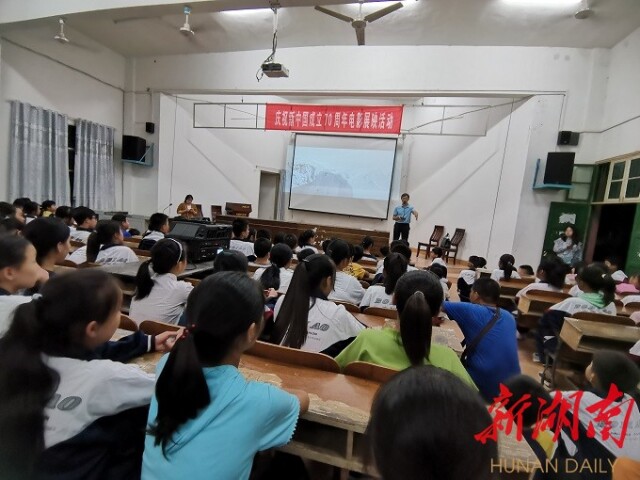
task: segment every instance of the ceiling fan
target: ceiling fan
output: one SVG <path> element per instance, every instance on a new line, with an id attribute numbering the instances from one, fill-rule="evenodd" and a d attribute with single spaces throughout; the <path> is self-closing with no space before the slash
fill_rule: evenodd
<path id="1" fill-rule="evenodd" d="M 79 42 L 72 41 L 66 36 L 65 31 L 65 19 L 60 17 L 58 21 L 59 25 L 59 29 L 58 33 L 54 35 L 53 39 L 63 45 L 69 44 L 76 47 L 90 51 L 95 52 L 98 50 L 89 46 L 78 43 Z"/>
<path id="2" fill-rule="evenodd" d="M 191 26 L 189 22 L 189 18 L 191 13 L 191 9 L 190 7 L 185 5 L 183 9 L 183 13 L 185 14 L 185 23 L 179 29 L 180 33 L 188 37 L 189 36 L 195 35 L 195 31 L 191 28 Z"/>
<path id="3" fill-rule="evenodd" d="M 348 16 L 321 6 L 315 6 L 316 10 L 333 17 L 351 24 L 351 26 L 355 29 L 358 46 L 365 45 L 365 29 L 366 25 L 403 7 L 403 3 L 399 2 L 395 3 L 365 16 L 362 15 L 362 6 L 365 0 L 359 0 L 359 9 L 358 16 L 354 18 Z"/>

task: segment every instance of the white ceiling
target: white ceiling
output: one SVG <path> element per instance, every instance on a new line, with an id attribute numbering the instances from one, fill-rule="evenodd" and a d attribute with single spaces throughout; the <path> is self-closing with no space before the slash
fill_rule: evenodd
<path id="1" fill-rule="evenodd" d="M 590 0 L 594 15 L 587 20 L 576 20 L 573 15 L 578 6 L 533 7 L 509 5 L 502 0 L 407 0 L 401 9 L 368 25 L 366 29 L 366 45 L 455 45 L 594 47 L 612 47 L 640 25 L 640 0 Z M 105 11 L 71 15 L 67 18 L 67 36 L 73 41 L 73 31 L 78 31 L 105 46 L 128 57 L 250 50 L 265 50 L 271 47 L 273 13 L 268 9 L 230 11 L 226 9 L 261 6 L 267 4 L 266 0 L 240 0 L 233 2 L 220 1 L 194 5 L 191 24 L 196 33 L 194 38 L 186 38 L 177 30 L 185 22 L 181 4 Z M 338 45 L 356 45 L 355 31 L 349 24 L 315 11 L 310 0 L 280 0 L 278 47 Z M 52 37 L 57 29 L 57 19 L 47 19 L 3 26 L 3 34 L 17 29 L 50 27 Z M 356 16 L 358 5 L 337 1 L 328 1 L 320 3 L 349 16 Z M 392 2 L 375 3 L 364 4 L 363 13 L 367 14 Z"/>

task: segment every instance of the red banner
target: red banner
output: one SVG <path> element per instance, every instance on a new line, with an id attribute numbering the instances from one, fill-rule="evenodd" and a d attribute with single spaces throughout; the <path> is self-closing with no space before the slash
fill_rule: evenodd
<path id="1" fill-rule="evenodd" d="M 374 134 L 400 134 L 403 106 L 345 106 L 323 105 L 281 104 L 266 104 L 265 130 L 280 130 Z"/>

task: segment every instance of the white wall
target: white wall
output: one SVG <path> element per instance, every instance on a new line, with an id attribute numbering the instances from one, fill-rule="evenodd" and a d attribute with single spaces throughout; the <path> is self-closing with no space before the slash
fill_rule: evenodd
<path id="1" fill-rule="evenodd" d="M 123 125 L 123 94 L 125 66 L 124 58 L 103 48 L 97 51 L 85 51 L 69 45 L 63 46 L 42 38 L 39 33 L 13 35 L 9 41 L 3 39 L 0 60 L 0 179 L 0 199 L 8 199 L 8 152 L 10 100 L 18 100 L 66 114 L 72 119 L 86 119 L 116 128 L 116 207 L 122 208 L 122 170 L 119 151 Z"/>

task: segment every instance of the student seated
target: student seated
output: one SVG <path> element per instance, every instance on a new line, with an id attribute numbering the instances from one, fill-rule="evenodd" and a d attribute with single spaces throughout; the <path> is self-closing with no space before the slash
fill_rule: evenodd
<path id="1" fill-rule="evenodd" d="M 71 230 L 71 240 L 76 242 L 87 243 L 88 238 L 97 226 L 97 216 L 94 211 L 84 206 L 76 207 L 72 212 L 72 214 L 76 227 Z"/>
<path id="2" fill-rule="evenodd" d="M 14 200 L 13 205 L 15 209 L 15 217 L 24 224 L 26 221 L 24 210 L 26 205 L 31 202 L 31 199 L 27 197 L 22 197 Z"/>
<path id="3" fill-rule="evenodd" d="M 16 309 L 10 329 L 0 341 L 0 411 L 5 412 L 0 417 L 0 470 L 5 478 L 62 478 L 71 480 L 93 478 L 139 478 L 147 410 L 154 388 L 154 378 L 137 367 L 107 360 L 95 360 L 91 353 L 111 338 L 119 325 L 122 294 L 117 282 L 106 273 L 89 269 L 57 276 L 43 286 L 40 297 L 21 305 Z"/>
<path id="4" fill-rule="evenodd" d="M 458 302 L 444 302 L 443 309 L 446 314 L 458 324 L 463 333 L 466 346 L 465 365 L 470 375 L 483 396 L 487 401 L 491 401 L 499 392 L 499 384 L 509 378 L 520 373 L 520 369 L 516 336 L 516 323 L 511 313 L 503 309 L 496 307 L 500 297 L 500 285 L 489 278 L 478 278 L 473 285 L 470 299 L 472 303 Z"/>
<path id="5" fill-rule="evenodd" d="M 515 262 L 515 258 L 510 254 L 503 254 L 499 260 L 498 268 L 493 271 L 490 278 L 498 282 L 502 280 L 508 281 L 513 278 L 516 279 L 521 279 L 514 266 Z"/>
<path id="6" fill-rule="evenodd" d="M 8 202 L 4 202 L 0 201 L 0 220 L 10 217 L 15 217 L 16 213 L 16 207 Z"/>
<path id="7" fill-rule="evenodd" d="M 426 270 L 430 271 L 436 275 L 440 280 L 443 291 L 444 296 L 444 300 L 449 300 L 449 289 L 450 287 L 447 279 L 448 273 L 447 268 L 442 265 L 443 264 L 437 263 L 433 264 L 426 269 Z"/>
<path id="8" fill-rule="evenodd" d="M 187 308 L 187 315 L 192 325 L 186 335 L 177 342 L 171 353 L 160 361 L 157 368 L 157 385 L 150 408 L 143 460 L 142 479 L 157 480 L 183 478 L 249 479 L 255 453 L 287 444 L 293 435 L 300 414 L 307 411 L 309 403 L 308 394 L 301 392 L 287 392 L 266 383 L 246 380 L 238 369 L 241 355 L 255 343 L 262 326 L 264 298 L 259 285 L 245 274 L 236 271 L 212 274 L 193 290 Z"/>
<path id="9" fill-rule="evenodd" d="M 124 238 L 128 238 L 132 237 L 132 235 L 129 230 L 130 230 L 130 225 L 127 216 L 124 214 L 116 214 L 112 216 L 111 220 L 119 223 L 123 237 Z"/>
<path id="10" fill-rule="evenodd" d="M 615 256 L 608 256 L 604 263 L 608 269 L 611 276 L 616 283 L 624 283 L 627 279 L 627 275 L 620 269 L 621 263 L 619 258 Z"/>
<path id="11" fill-rule="evenodd" d="M 270 241 L 271 241 L 272 237 L 271 231 L 267 229 L 258 229 L 256 232 L 255 237 L 256 241 L 259 239 L 266 239 Z"/>
<path id="12" fill-rule="evenodd" d="M 23 231 L 23 236 L 32 243 L 36 250 L 36 259 L 38 263 L 48 274 L 48 278 L 52 278 L 55 274 L 54 270 L 57 263 L 64 261 L 69 253 L 70 247 L 70 232 L 67 226 L 59 220 L 55 218 L 39 218 L 26 225 Z M 42 286 L 41 282 L 28 293 L 37 293 L 38 289 Z"/>
<path id="13" fill-rule="evenodd" d="M 235 250 L 224 250 L 217 254 L 214 260 L 214 266 L 213 273 L 224 271 L 234 271 L 246 273 L 248 272 L 248 261 L 246 256 L 242 253 Z"/>
<path id="14" fill-rule="evenodd" d="M 405 274 L 408 265 L 405 257 L 398 253 L 390 253 L 384 260 L 384 268 L 383 272 L 384 284 L 373 285 L 366 289 L 365 294 L 360 304 L 361 311 L 368 307 L 378 307 L 382 308 L 395 309 L 396 307 L 393 301 L 393 295 L 397 282 L 401 276 Z"/>
<path id="15" fill-rule="evenodd" d="M 67 206 L 59 206 L 56 210 L 54 216 L 61 221 L 71 229 L 74 225 L 74 221 L 71 207 Z"/>
<path id="16" fill-rule="evenodd" d="M 374 240 L 369 236 L 364 236 L 363 240 L 361 245 L 363 249 L 363 257 L 366 258 L 373 260 L 377 260 L 377 258 L 371 251 L 371 250 L 374 246 Z"/>
<path id="17" fill-rule="evenodd" d="M 298 245 L 298 240 L 296 236 L 292 234 L 286 234 L 284 237 L 283 242 L 289 246 L 292 250 L 293 251 L 295 251 Z"/>
<path id="18" fill-rule="evenodd" d="M 150 216 L 148 229 L 144 234 L 142 239 L 139 244 L 138 248 L 142 250 L 150 250 L 157 241 L 164 239 L 166 234 L 170 232 L 169 217 L 162 213 L 155 213 Z"/>
<path id="19" fill-rule="evenodd" d="M 272 248 L 271 240 L 264 238 L 258 238 L 254 244 L 255 259 L 252 263 L 252 265 L 256 265 L 261 267 L 265 267 L 271 265 L 270 258 L 270 252 Z"/>
<path id="20" fill-rule="evenodd" d="M 273 245 L 280 243 L 284 243 L 285 233 L 283 232 L 277 232 L 273 237 L 273 242 L 272 240 Z"/>
<path id="21" fill-rule="evenodd" d="M 457 290 L 460 301 L 465 302 L 469 302 L 470 300 L 471 289 L 476 277 L 476 269 L 481 267 L 480 257 L 473 255 L 468 258 L 467 269 L 461 270 L 457 282 Z"/>
<path id="22" fill-rule="evenodd" d="M 394 293 L 394 302 L 399 315 L 399 330 L 388 326 L 380 330 L 368 329 L 361 332 L 355 340 L 335 358 L 342 369 L 351 362 L 360 361 L 373 363 L 396 370 L 402 370 L 413 366 L 426 364 L 435 366 L 451 372 L 475 389 L 474 383 L 455 352 L 447 346 L 432 343 L 432 318 L 438 314 L 443 300 L 443 293 L 439 280 L 433 273 L 426 271 L 414 271 L 405 273 L 398 281 Z"/>
<path id="23" fill-rule="evenodd" d="M 545 337 L 550 337 L 554 339 L 558 336 L 564 322 L 564 318 L 583 311 L 612 315 L 617 315 L 617 310 L 614 303 L 615 293 L 615 282 L 605 269 L 596 264 L 592 264 L 582 269 L 577 275 L 577 285 L 581 292 L 577 297 L 570 297 L 552 306 L 541 317 L 536 335 L 537 350 L 533 355 L 533 362 L 541 363 L 544 358 L 545 350 L 555 351 L 556 341 L 554 340 L 545 344 L 549 339 Z"/>
<path id="24" fill-rule="evenodd" d="M 8 217 L 0 220 L 0 235 L 20 235 L 24 227 L 24 223 L 19 220 L 15 217 Z"/>
<path id="25" fill-rule="evenodd" d="M 329 300 L 340 300 L 352 303 L 358 305 L 364 296 L 365 290 L 358 281 L 358 280 L 344 271 L 351 261 L 351 252 L 348 243 L 343 240 L 337 239 L 328 246 L 327 254 L 331 257 L 336 267 L 335 283 L 332 290 L 328 295 Z"/>
<path id="26" fill-rule="evenodd" d="M 41 216 L 45 218 L 49 217 L 54 215 L 57 208 L 56 202 L 52 200 L 46 200 L 42 202 L 41 207 Z"/>
<path id="27" fill-rule="evenodd" d="M 338 305 L 328 299 L 328 295 L 332 292 L 336 275 L 336 266 L 329 256 L 321 254 L 315 254 L 308 257 L 296 267 L 286 295 L 279 297 L 275 307 L 275 322 L 270 342 L 308 351 L 326 353 L 333 356 L 343 348 L 345 344 L 365 328 L 342 305 Z"/>
<path id="28" fill-rule="evenodd" d="M 177 280 L 177 276 L 184 272 L 187 264 L 187 255 L 186 246 L 181 242 L 172 238 L 159 240 L 151 249 L 151 258 L 140 265 L 136 278 L 136 292 L 131 302 L 129 316 L 138 324 L 145 320 L 153 320 L 173 324 L 177 324 L 183 312 L 187 299 L 193 288 L 191 283 Z"/>
<path id="29" fill-rule="evenodd" d="M 497 442 L 489 441 L 483 444 L 475 439 L 474 435 L 490 427 L 492 423 L 491 417 L 477 393 L 449 372 L 430 366 L 422 366 L 408 369 L 396 375 L 379 389 L 374 400 L 368 427 L 370 448 L 375 461 L 375 466 L 383 480 L 443 479 L 450 480 L 489 480 L 495 477 L 488 466 L 498 462 Z"/>
<path id="30" fill-rule="evenodd" d="M 528 277 L 533 276 L 536 274 L 535 273 L 532 266 L 527 264 L 523 264 L 525 265 L 520 265 L 517 270 L 518 274 L 521 278 L 524 277 Z"/>
<path id="31" fill-rule="evenodd" d="M 37 202 L 31 201 L 25 204 L 23 208 L 23 212 L 25 217 L 25 224 L 27 224 L 39 217 L 41 212 L 40 206 Z"/>
<path id="32" fill-rule="evenodd" d="M 289 269 L 291 265 L 293 254 L 292 250 L 285 244 L 277 244 L 272 248 L 270 260 L 271 262 L 270 267 L 257 269 L 253 276 L 253 280 L 258 280 L 262 285 L 264 290 L 274 289 L 281 293 L 286 293 L 294 273 Z"/>
<path id="33" fill-rule="evenodd" d="M 370 280 L 371 278 L 369 273 L 358 263 L 363 257 L 363 249 L 360 245 L 352 246 L 353 255 L 352 256 L 352 260 L 343 271 L 348 274 L 352 276 L 358 280 Z"/>
<path id="34" fill-rule="evenodd" d="M 238 251 L 242 253 L 247 257 L 256 255 L 255 254 L 252 242 L 247 241 L 249 234 L 249 225 L 246 219 L 242 218 L 235 218 L 232 224 L 232 238 L 230 241 L 230 245 L 229 249 Z"/>
<path id="35" fill-rule="evenodd" d="M 412 271 L 418 269 L 410 264 L 412 252 L 406 241 L 402 240 L 396 240 L 390 243 L 389 252 L 395 253 L 399 253 L 404 256 L 408 264 L 407 271 Z M 373 282 L 376 283 L 383 281 L 377 276 L 382 274 L 383 270 L 383 259 L 377 264 L 376 277 Z M 382 247 L 381 250 L 386 257 L 389 254 L 382 251 L 386 247 Z"/>
<path id="36" fill-rule="evenodd" d="M 640 273 L 635 273 L 630 275 L 628 283 L 621 283 L 616 286 L 616 294 L 624 294 L 628 296 L 640 296 Z M 632 301 L 640 301 L 640 299 Z M 623 302 L 626 300 L 623 298 Z"/>
<path id="37" fill-rule="evenodd" d="M 440 247 L 433 247 L 430 251 L 429 256 L 431 260 L 432 260 L 431 265 L 437 264 L 441 265 L 447 269 L 447 265 L 443 258 L 444 254 L 444 250 Z"/>
<path id="38" fill-rule="evenodd" d="M 86 262 L 95 263 L 102 265 L 108 265 L 139 262 L 139 259 L 130 247 L 123 245 L 123 239 L 120 225 L 116 222 L 108 220 L 104 220 L 97 223 L 96 231 L 91 234 L 87 240 L 86 253 Z"/>
<path id="39" fill-rule="evenodd" d="M 296 253 L 302 250 L 307 248 L 312 249 L 314 253 L 318 253 L 318 249 L 315 245 L 316 238 L 317 238 L 316 234 L 314 230 L 306 230 L 299 236 L 298 241 L 298 245 L 295 249 Z"/>
<path id="40" fill-rule="evenodd" d="M 548 256 L 543 258 L 536 272 L 537 281 L 526 286 L 516 293 L 516 298 L 520 298 L 531 291 L 544 291 L 561 292 L 564 285 L 567 270 L 567 266 L 558 256 Z"/>
<path id="41" fill-rule="evenodd" d="M 309 248 L 305 248 L 296 253 L 296 257 L 299 263 L 300 262 L 301 262 L 306 258 L 314 254 L 313 250 Z"/>

